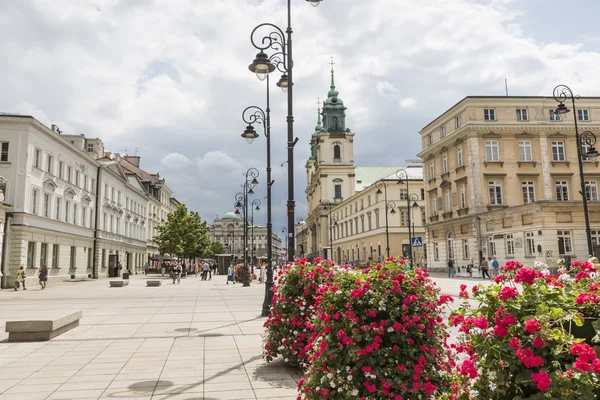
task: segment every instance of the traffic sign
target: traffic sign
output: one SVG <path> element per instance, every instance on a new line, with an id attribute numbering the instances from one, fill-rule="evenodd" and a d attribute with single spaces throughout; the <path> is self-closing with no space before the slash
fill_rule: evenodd
<path id="1" fill-rule="evenodd" d="M 412 247 L 422 247 L 423 245 L 422 241 L 422 237 L 413 237 L 412 240 Z"/>

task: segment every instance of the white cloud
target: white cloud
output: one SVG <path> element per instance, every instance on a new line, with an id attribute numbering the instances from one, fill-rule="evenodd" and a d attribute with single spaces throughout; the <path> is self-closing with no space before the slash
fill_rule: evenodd
<path id="1" fill-rule="evenodd" d="M 185 155 L 178 153 L 170 153 L 161 159 L 160 163 L 163 167 L 171 169 L 180 169 L 188 165 L 192 162 Z"/>
<path id="2" fill-rule="evenodd" d="M 396 89 L 394 85 L 388 81 L 379 81 L 376 86 L 376 89 L 380 96 L 385 97 L 393 96 L 396 92 Z"/>
<path id="3" fill-rule="evenodd" d="M 408 97 L 400 100 L 399 103 L 398 103 L 401 108 L 411 108 L 415 106 L 417 102 L 417 100 L 413 98 L 409 97 Z"/>

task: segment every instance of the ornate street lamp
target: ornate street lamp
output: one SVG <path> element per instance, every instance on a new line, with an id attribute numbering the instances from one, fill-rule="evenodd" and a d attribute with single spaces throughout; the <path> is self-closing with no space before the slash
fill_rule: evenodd
<path id="1" fill-rule="evenodd" d="M 384 180 L 379 180 L 381 181 L 376 182 L 375 186 L 377 189 L 376 195 L 380 195 L 384 192 L 384 202 L 386 207 L 385 210 L 385 222 L 386 244 L 386 250 L 387 258 L 391 257 L 390 256 L 389 230 L 388 219 L 388 213 L 389 205 L 387 198 L 387 186 Z M 389 202 L 394 206 L 389 213 L 394 214 L 395 212 L 395 203 Z M 380 189 L 383 187 L 383 191 Z"/>
<path id="2" fill-rule="evenodd" d="M 253 217 L 254 211 L 260 211 L 260 207 L 261 203 L 259 199 L 254 199 L 251 204 L 252 204 L 251 217 L 251 265 L 254 266 L 254 250 L 255 252 L 254 243 L 254 236 L 253 232 L 254 224 Z"/>
<path id="3" fill-rule="evenodd" d="M 409 256 L 412 264 L 413 257 L 412 238 L 414 233 L 411 229 L 411 202 L 413 203 L 412 206 L 414 209 L 419 207 L 417 202 L 420 198 L 414 193 L 410 194 L 409 189 L 409 182 L 410 178 L 406 169 L 401 169 L 396 172 L 396 176 L 398 177 L 398 184 L 406 184 L 406 190 L 407 214 L 408 214 L 407 218 L 409 234 Z"/>
<path id="4" fill-rule="evenodd" d="M 243 284 L 244 287 L 250 286 L 248 260 L 248 199 L 250 195 L 254 194 L 253 189 L 258 183 L 257 177 L 259 176 L 259 171 L 255 168 L 251 167 L 244 173 L 245 181 L 242 185 L 243 191 L 236 194 L 235 198 L 236 200 L 235 206 L 236 210 L 235 213 L 237 217 L 243 214 L 244 218 L 244 267 L 246 271 Z"/>
<path id="5" fill-rule="evenodd" d="M 291 14 L 291 0 L 287 0 L 287 9 L 288 25 L 286 30 L 287 38 L 283 31 L 275 25 L 270 23 L 264 23 L 257 26 L 251 33 L 251 43 L 259 52 L 253 62 L 249 66 L 249 70 L 256 74 L 259 79 L 263 80 L 277 68 L 283 73 L 281 79 L 277 82 L 277 86 L 287 93 L 287 130 L 288 164 L 288 190 L 287 213 L 288 219 L 287 224 L 288 228 L 287 243 L 287 261 L 294 261 L 295 245 L 295 231 L 294 168 L 294 147 L 298 140 L 293 133 L 293 70 Z M 274 60 L 270 60 L 265 52 L 268 48 L 281 55 L 281 60 L 274 65 Z M 262 37 L 255 35 L 262 27 L 272 31 Z M 322 0 L 305 0 L 315 7 L 319 5 Z"/>
<path id="6" fill-rule="evenodd" d="M 589 217 L 583 163 L 584 158 L 592 157 L 595 158 L 598 154 L 597 150 L 592 146 L 596 143 L 596 136 L 591 132 L 587 131 L 580 134 L 578 130 L 578 118 L 575 100 L 578 96 L 575 96 L 570 88 L 565 85 L 557 85 L 553 91 L 553 97 L 559 104 L 555 110 L 555 114 L 564 115 L 570 111 L 564 103 L 569 99 L 572 101 L 573 113 L 576 141 L 581 190 L 580 192 L 582 196 L 586 235 L 588 251 L 588 256 L 592 258 L 593 252 L 593 247 Z M 582 152 L 584 144 L 586 148 L 586 153 Z"/>

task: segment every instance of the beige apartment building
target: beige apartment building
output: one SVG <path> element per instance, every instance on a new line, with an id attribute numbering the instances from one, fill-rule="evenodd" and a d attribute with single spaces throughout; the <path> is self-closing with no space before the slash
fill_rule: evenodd
<path id="1" fill-rule="evenodd" d="M 588 257 L 573 116 L 573 112 L 561 116 L 554 113 L 558 103 L 551 97 L 487 97 L 469 96 L 460 101 L 421 130 L 422 150 L 418 155 L 423 160 L 427 203 L 427 258 L 431 268 L 446 268 L 448 259 L 452 258 L 457 266 L 476 265 L 484 258 L 496 257 L 501 264 L 512 259 L 530 262 L 537 260 L 549 263 L 561 257 L 584 260 Z M 598 188 L 600 181 L 600 169 L 597 161 L 585 160 L 584 165 L 585 183 L 593 241 L 597 247 L 600 243 L 600 207 Z M 576 99 L 579 130 L 600 133 L 600 98 L 583 97 Z"/>
<path id="2" fill-rule="evenodd" d="M 307 183 L 306 192 L 308 207 L 308 215 L 305 221 L 296 225 L 297 254 L 311 259 L 315 257 L 334 258 L 336 262 L 365 262 L 370 258 L 381 261 L 387 254 L 387 239 L 389 238 L 390 256 L 409 255 L 409 211 L 414 231 L 413 236 L 424 237 L 425 195 L 423 184 L 423 167 L 420 161 L 412 161 L 405 167 L 357 167 L 354 162 L 354 134 L 346 125 L 346 108 L 335 89 L 333 70 L 331 76 L 331 87 L 321 113 L 319 109 L 317 125 L 311 139 L 311 157 L 306 163 Z M 426 262 L 423 247 L 415 247 L 415 259 L 420 263 Z M 396 172 L 403 169 L 408 179 L 399 184 Z M 407 199 L 412 195 L 415 199 L 407 209 Z"/>

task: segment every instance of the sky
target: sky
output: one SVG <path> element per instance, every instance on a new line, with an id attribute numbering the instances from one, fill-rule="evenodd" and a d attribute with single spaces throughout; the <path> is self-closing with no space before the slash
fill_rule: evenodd
<path id="1" fill-rule="evenodd" d="M 263 135 L 249 146 L 240 136 L 245 127 L 240 114 L 249 105 L 266 106 L 266 85 L 247 69 L 257 52 L 250 42 L 250 33 L 256 25 L 269 21 L 286 30 L 286 0 L 0 0 L 0 112 L 31 114 L 46 125 L 56 124 L 66 133 L 101 138 L 110 152 L 141 156 L 141 167 L 148 171 L 159 171 L 178 199 L 210 222 L 231 210 L 249 166 L 260 170 L 256 197 L 264 204 L 255 216 L 256 224 L 266 224 L 266 142 Z M 419 130 L 466 95 L 505 95 L 505 77 L 510 95 L 551 95 L 555 85 L 568 84 L 578 95 L 600 95 L 600 34 L 596 26 L 600 2 L 592 0 L 474 0 L 324 0 L 317 8 L 302 0 L 292 0 L 295 135 L 300 139 L 294 152 L 296 217 L 306 217 L 305 163 L 310 153 L 309 141 L 317 121 L 317 101 L 327 97 L 330 79 L 330 59 L 334 59 L 337 90 L 347 109 L 346 125 L 356 133 L 354 144 L 355 161 L 358 166 L 402 165 L 420 150 Z M 273 230 L 278 234 L 286 224 L 287 170 L 286 129 L 287 96 L 271 84 L 273 195 Z"/>

